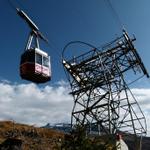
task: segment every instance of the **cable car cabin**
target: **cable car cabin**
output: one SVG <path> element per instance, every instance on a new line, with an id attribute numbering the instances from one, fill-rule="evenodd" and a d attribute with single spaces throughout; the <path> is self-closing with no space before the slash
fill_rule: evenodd
<path id="1" fill-rule="evenodd" d="M 51 72 L 50 67 L 51 69 L 50 62 L 50 58 L 47 53 L 37 48 L 33 48 L 35 49 L 30 49 L 25 51 L 21 56 L 20 69 L 20 75 L 23 79 L 31 81 L 37 83 L 44 83 L 50 80 L 51 78 Z"/>

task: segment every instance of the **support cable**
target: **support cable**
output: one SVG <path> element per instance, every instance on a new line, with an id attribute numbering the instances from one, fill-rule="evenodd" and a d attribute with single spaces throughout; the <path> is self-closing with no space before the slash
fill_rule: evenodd
<path id="1" fill-rule="evenodd" d="M 27 10 L 24 6 L 21 1 L 17 0 L 15 0 L 18 5 L 21 6 L 20 9 L 21 7 L 25 10 Z"/>
<path id="2" fill-rule="evenodd" d="M 8 3 L 12 9 L 16 11 L 16 7 L 14 3 L 10 0 L 7 0 Z"/>
<path id="3" fill-rule="evenodd" d="M 110 10 L 112 13 L 112 14 L 114 17 L 116 21 L 116 22 L 121 30 L 124 29 L 125 29 L 125 28 L 117 12 L 113 6 L 110 0 L 104 0 L 107 6 Z"/>
<path id="4" fill-rule="evenodd" d="M 137 81 L 141 79 L 145 76 L 145 74 L 141 76 L 133 81 L 129 83 L 127 83 L 128 86 L 135 83 Z"/>

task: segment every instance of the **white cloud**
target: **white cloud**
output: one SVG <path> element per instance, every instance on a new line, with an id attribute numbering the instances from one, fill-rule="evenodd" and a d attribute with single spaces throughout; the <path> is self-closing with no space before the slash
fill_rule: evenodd
<path id="1" fill-rule="evenodd" d="M 150 89 L 147 88 L 147 89 L 142 88 L 138 89 L 139 88 L 134 88 L 133 90 L 132 88 L 132 93 L 135 95 L 136 99 L 140 106 L 140 108 L 141 108 L 143 112 L 145 117 L 146 117 L 147 127 L 147 135 L 150 136 L 150 116 L 149 118 L 150 114 Z"/>
<path id="2" fill-rule="evenodd" d="M 0 111 L 1 109 L 0 118 L 2 120 L 12 119 L 17 122 L 31 124 L 35 124 L 39 126 L 44 125 L 49 122 L 51 123 L 60 122 L 70 122 L 70 116 L 73 104 L 73 100 L 71 96 L 68 94 L 69 92 L 68 86 L 62 82 L 59 83 L 58 86 L 52 87 L 53 86 L 48 86 L 41 88 L 34 84 L 12 84 L 8 82 L 1 82 L 0 85 Z"/>
<path id="3" fill-rule="evenodd" d="M 135 88 L 137 89 L 132 89 L 132 93 L 135 95 L 136 99 L 140 106 L 142 110 L 147 117 L 146 117 L 148 121 L 149 116 L 147 115 L 149 114 L 150 116 L 150 89 L 145 89 L 141 88 L 143 89 L 139 89 Z M 150 130 L 150 125 L 149 127 Z M 150 122 L 148 123 L 150 124 Z"/>

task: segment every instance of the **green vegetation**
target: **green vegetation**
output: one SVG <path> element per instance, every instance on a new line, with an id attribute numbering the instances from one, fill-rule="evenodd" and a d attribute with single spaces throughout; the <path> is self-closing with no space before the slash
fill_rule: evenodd
<path id="1" fill-rule="evenodd" d="M 109 140 L 111 139 L 107 137 L 107 138 L 103 136 L 104 137 L 90 137 L 86 136 L 86 133 L 84 127 L 77 126 L 75 130 L 70 134 L 72 135 L 66 135 L 62 144 L 61 147 L 62 150 L 114 150 L 117 148 L 113 145 L 115 145 L 114 142 L 115 141 Z"/>

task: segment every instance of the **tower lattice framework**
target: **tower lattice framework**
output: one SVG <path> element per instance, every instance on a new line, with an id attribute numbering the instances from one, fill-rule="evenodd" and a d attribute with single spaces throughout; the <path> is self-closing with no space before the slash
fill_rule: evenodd
<path id="1" fill-rule="evenodd" d="M 73 58 L 65 58 L 65 54 L 69 48 L 69 46 L 75 44 L 79 44 L 83 45 L 87 43 L 79 42 L 72 42 L 68 43 L 64 49 L 63 54 L 63 65 L 72 90 L 71 93 L 74 99 L 74 104 L 72 112 L 71 125 L 76 125 L 87 126 L 87 131 L 91 132 L 93 125 L 98 131 L 100 135 L 104 134 L 115 135 L 119 132 L 135 134 L 136 136 L 146 134 L 146 120 L 137 102 L 128 85 L 126 77 L 132 76 L 133 73 L 138 74 L 143 77 L 144 75 L 149 76 L 139 55 L 133 44 L 134 38 L 131 39 L 125 31 L 124 31 L 122 36 L 116 39 L 102 48 L 100 49 L 94 47 L 88 44 L 86 45 L 92 48 L 91 50 L 83 54 Z"/>

